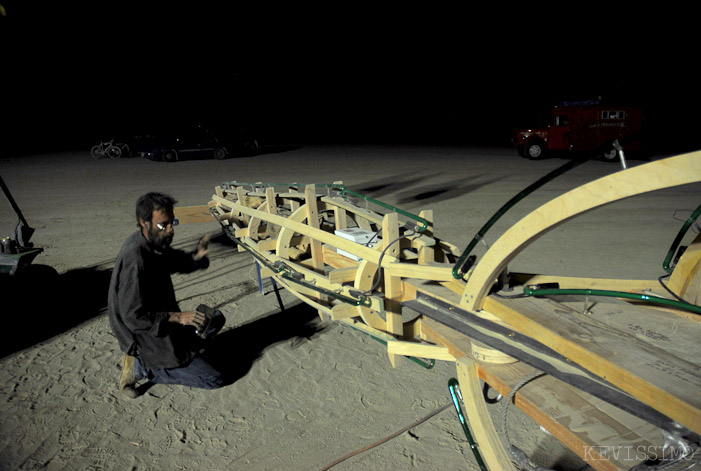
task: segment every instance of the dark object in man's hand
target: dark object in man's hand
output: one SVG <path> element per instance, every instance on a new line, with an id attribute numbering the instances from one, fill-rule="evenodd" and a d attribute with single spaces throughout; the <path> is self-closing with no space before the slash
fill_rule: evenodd
<path id="1" fill-rule="evenodd" d="M 215 317 L 223 315 L 220 311 L 214 308 L 202 304 L 197 307 L 197 311 L 205 314 L 205 319 L 204 323 L 201 328 L 196 330 L 196 334 L 202 339 L 206 339 L 210 332 L 210 326 L 212 321 Z"/>

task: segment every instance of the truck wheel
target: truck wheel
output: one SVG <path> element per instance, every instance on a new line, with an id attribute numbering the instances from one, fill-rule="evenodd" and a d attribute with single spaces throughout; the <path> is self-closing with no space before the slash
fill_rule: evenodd
<path id="1" fill-rule="evenodd" d="M 226 158 L 227 154 L 227 152 L 225 148 L 216 148 L 214 152 L 214 158 L 218 160 L 222 160 Z"/>
<path id="2" fill-rule="evenodd" d="M 529 159 L 534 160 L 538 160 L 543 158 L 545 154 L 545 149 L 543 143 L 538 141 L 533 141 L 535 142 L 528 143 L 525 148 L 525 154 Z"/>
<path id="3" fill-rule="evenodd" d="M 603 153 L 603 158 L 606 160 L 610 161 L 615 160 L 617 156 L 617 152 L 614 148 L 610 150 Z"/>
<path id="4" fill-rule="evenodd" d="M 174 150 L 169 150 L 164 153 L 162 159 L 166 162 L 174 162 L 178 160 L 177 152 Z"/>

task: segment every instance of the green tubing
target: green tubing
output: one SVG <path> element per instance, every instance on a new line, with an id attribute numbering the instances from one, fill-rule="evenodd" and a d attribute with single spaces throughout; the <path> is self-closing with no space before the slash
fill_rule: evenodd
<path id="1" fill-rule="evenodd" d="M 428 226 L 428 221 L 421 217 L 405 211 L 399 208 L 387 204 L 380 201 L 347 189 L 342 185 L 334 185 L 333 188 L 341 188 L 341 195 L 349 194 L 363 199 L 377 205 L 385 208 L 409 218 L 421 223 L 416 229 L 417 232 L 422 232 L 426 230 Z"/>
<path id="2" fill-rule="evenodd" d="M 419 222 L 421 225 L 416 228 L 416 232 L 424 232 L 428 227 L 429 223 L 426 219 L 375 199 L 348 189 L 342 184 L 322 184 L 312 183 L 316 186 L 331 189 L 336 189 L 340 190 L 341 195 L 352 195 L 392 211 Z M 287 186 L 305 186 L 308 184 L 302 183 L 274 183 L 268 182 L 254 183 L 232 182 L 222 183 L 222 186 L 241 186 L 262 187 Z"/>
<path id="3" fill-rule="evenodd" d="M 466 274 L 462 269 L 465 262 L 478 242 L 483 238 L 486 233 L 509 209 L 537 189 L 564 173 L 576 167 L 589 160 L 585 158 L 571 160 L 564 165 L 552 171 L 520 192 L 499 209 L 478 232 L 458 259 L 453 267 L 452 274 L 455 279 L 461 279 Z"/>
<path id="4" fill-rule="evenodd" d="M 663 269 L 668 273 L 672 273 L 673 269 L 670 265 L 673 257 L 678 247 L 689 228 L 695 221 L 701 213 L 701 204 L 691 215 L 683 225 L 681 229 L 674 240 L 665 259 L 663 263 Z"/>
<path id="5" fill-rule="evenodd" d="M 594 289 L 542 289 L 532 286 L 524 286 L 524 294 L 528 296 L 568 295 L 579 295 L 602 296 L 623 298 L 646 302 L 668 306 L 693 312 L 697 314 L 701 314 L 701 307 L 691 304 L 659 297 L 642 294 L 626 292 Z"/>
<path id="6" fill-rule="evenodd" d="M 283 269 L 280 273 L 281 277 L 287 280 L 318 292 L 322 294 L 333 298 L 343 302 L 344 303 L 359 306 L 370 306 L 372 301 L 368 298 L 362 295 L 357 299 L 349 297 L 328 289 L 316 286 L 314 284 L 294 276 L 295 271 Z"/>
<path id="7" fill-rule="evenodd" d="M 469 429 L 467 421 L 461 407 L 457 389 L 459 385 L 458 379 L 451 378 L 448 383 L 450 394 L 461 424 L 471 449 L 479 466 L 482 471 L 489 471 L 479 451 L 478 446 L 473 437 Z"/>

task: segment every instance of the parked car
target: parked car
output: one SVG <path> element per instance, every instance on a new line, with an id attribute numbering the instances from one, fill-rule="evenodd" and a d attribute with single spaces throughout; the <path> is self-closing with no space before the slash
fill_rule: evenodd
<path id="1" fill-rule="evenodd" d="M 245 139 L 242 135 L 231 136 L 221 139 L 203 125 L 174 132 L 164 133 L 160 135 L 149 135 L 140 137 L 135 140 L 133 154 L 153 160 L 172 162 L 188 159 L 214 158 L 219 160 L 224 159 L 231 155 L 251 155 L 257 153 L 260 149 L 260 142 L 254 138 Z"/>

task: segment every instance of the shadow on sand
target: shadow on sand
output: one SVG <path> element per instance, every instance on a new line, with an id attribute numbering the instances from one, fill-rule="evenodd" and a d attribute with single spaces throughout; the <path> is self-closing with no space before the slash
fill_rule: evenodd
<path id="1" fill-rule="evenodd" d="M 88 320 L 106 313 L 108 287 L 112 270 L 89 268 L 72 270 L 60 275 L 53 268 L 42 265 L 32 265 L 31 269 L 19 276 L 1 278 L 2 294 L 0 301 L 0 310 L 3 316 L 3 327 L 0 331 L 0 358 L 40 343 L 78 326 Z M 299 303 L 281 311 L 265 314 L 238 327 L 224 331 L 212 339 L 207 348 L 209 360 L 225 373 L 228 385 L 246 375 L 256 361 L 269 348 L 281 342 L 299 343 L 323 331 L 324 327 L 316 311 L 304 303 Z"/>
<path id="2" fill-rule="evenodd" d="M 88 320 L 106 312 L 107 294 L 112 270 L 89 268 L 72 270 L 60 275 L 51 267 L 44 265 L 32 265 L 24 273 L 0 278 L 2 293 L 0 299 L 3 327 L 0 333 L 0 358 L 32 346 L 73 328 Z"/>
<path id="3" fill-rule="evenodd" d="M 282 342 L 290 342 L 294 347 L 322 332 L 325 328 L 316 311 L 304 303 L 300 303 L 281 311 L 265 314 L 247 323 L 235 328 L 223 331 L 211 340 L 207 348 L 207 357 L 210 362 L 224 373 L 226 386 L 232 384 L 246 375 L 250 370 L 255 362 L 271 347 Z"/>

